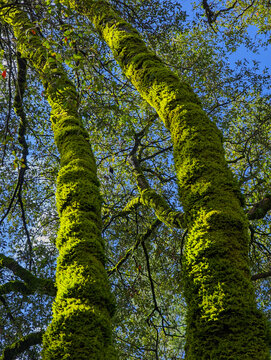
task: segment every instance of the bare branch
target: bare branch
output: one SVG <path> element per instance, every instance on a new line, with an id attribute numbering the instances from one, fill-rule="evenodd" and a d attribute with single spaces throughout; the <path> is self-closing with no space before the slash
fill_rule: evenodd
<path id="1" fill-rule="evenodd" d="M 109 277 L 110 276 L 116 271 L 119 270 L 119 269 L 124 262 L 131 256 L 138 247 L 141 244 L 149 238 L 153 232 L 161 223 L 161 221 L 157 219 L 148 227 L 148 228 L 145 233 L 141 234 L 138 235 L 135 243 L 126 253 L 119 261 L 115 266 L 107 271 Z"/>

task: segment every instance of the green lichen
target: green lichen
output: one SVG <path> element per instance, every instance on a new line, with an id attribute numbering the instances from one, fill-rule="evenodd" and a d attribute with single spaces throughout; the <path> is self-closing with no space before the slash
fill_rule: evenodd
<path id="1" fill-rule="evenodd" d="M 143 98 L 153 106 L 171 133 L 174 150 L 174 157 L 179 186 L 180 197 L 185 213 L 189 234 L 186 244 L 185 264 L 183 273 L 185 293 L 187 305 L 187 325 L 186 358 L 190 360 L 208 359 L 265 360 L 269 359 L 266 341 L 266 323 L 257 309 L 248 266 L 248 226 L 241 207 L 241 197 L 240 192 L 225 161 L 221 134 L 215 124 L 211 122 L 202 109 L 199 100 L 188 85 L 181 82 L 163 63 L 158 57 L 147 49 L 139 34 L 113 11 L 109 4 L 104 1 L 68 1 L 71 7 L 88 16 L 109 46 L 124 72 L 137 89 Z"/>
<path id="2" fill-rule="evenodd" d="M 43 47 L 41 39 L 35 31 L 31 31 L 34 27 L 24 12 L 14 6 L 8 11 L 0 10 L 3 20 L 12 25 L 21 54 L 35 67 L 43 83 L 48 101 L 51 107 L 51 118 L 56 144 L 60 153 L 61 167 L 57 181 L 57 190 L 56 199 L 60 220 L 60 228 L 58 238 L 56 242 L 59 252 L 56 276 L 57 293 L 53 307 L 53 318 L 43 338 L 43 359 L 66 359 L 79 360 L 100 359 L 113 359 L 117 356 L 112 346 L 111 331 L 111 318 L 114 311 L 114 303 L 110 290 L 104 264 L 104 246 L 101 236 L 101 197 L 99 191 L 99 184 L 96 173 L 96 165 L 87 134 L 78 115 L 78 99 L 75 88 L 68 78 L 64 69 L 53 54 L 48 53 L 47 49 Z M 10 3 L 6 0 L 4 4 Z"/>

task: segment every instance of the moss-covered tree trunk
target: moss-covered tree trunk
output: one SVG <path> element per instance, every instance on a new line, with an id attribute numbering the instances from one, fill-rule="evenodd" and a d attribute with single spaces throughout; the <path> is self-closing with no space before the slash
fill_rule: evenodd
<path id="1" fill-rule="evenodd" d="M 64 2 L 89 18 L 109 46 L 124 72 L 141 94 L 155 109 L 171 133 L 174 150 L 174 157 L 180 192 L 180 197 L 184 210 L 189 232 L 186 244 L 184 279 L 184 289 L 187 306 L 187 326 L 186 359 L 193 360 L 213 359 L 258 360 L 268 360 L 268 350 L 266 342 L 266 327 L 264 319 L 257 309 L 248 263 L 248 224 L 242 209 L 240 192 L 225 161 L 221 134 L 217 127 L 205 114 L 198 99 L 189 86 L 181 82 L 163 63 L 158 57 L 147 49 L 138 32 L 116 14 L 105 1 L 81 0 Z"/>
<path id="2" fill-rule="evenodd" d="M 112 345 L 111 336 L 111 317 L 113 310 L 113 304 L 104 264 L 104 246 L 101 236 L 101 200 L 99 192 L 99 185 L 96 174 L 96 163 L 89 143 L 88 134 L 84 129 L 78 113 L 77 93 L 74 86 L 67 77 L 63 68 L 56 58 L 54 54 L 50 54 L 43 45 L 34 25 L 29 20 L 25 13 L 15 6 L 9 7 L 10 1 L 3 1 L 0 13 L 2 20 L 8 22 L 13 28 L 19 51 L 35 67 L 39 74 L 46 92 L 47 98 L 52 108 L 51 118 L 55 139 L 61 157 L 61 166 L 57 181 L 57 206 L 60 218 L 60 226 L 56 243 L 59 251 L 56 276 L 57 295 L 53 307 L 53 319 L 47 330 L 43 339 L 43 358 L 56 360 L 67 359 L 93 360 L 114 359 L 115 355 Z"/>

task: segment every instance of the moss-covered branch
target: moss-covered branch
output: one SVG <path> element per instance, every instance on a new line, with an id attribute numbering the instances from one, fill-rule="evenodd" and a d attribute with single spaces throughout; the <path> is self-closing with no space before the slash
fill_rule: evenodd
<path id="1" fill-rule="evenodd" d="M 56 294 L 56 289 L 52 280 L 48 279 L 37 278 L 33 278 L 33 279 L 34 280 L 29 283 L 23 282 L 18 280 L 10 281 L 0 286 L 0 294 L 2 295 L 7 294 L 11 292 L 19 292 L 24 295 L 28 295 L 33 294 L 37 292 L 37 293 L 54 297 Z"/>
<path id="2" fill-rule="evenodd" d="M 101 200 L 94 156 L 89 141 L 88 133 L 84 128 L 78 112 L 78 98 L 75 87 L 66 74 L 65 70 L 59 61 L 60 57 L 43 46 L 41 37 L 33 24 L 19 6 L 0 10 L 1 19 L 12 25 L 19 52 L 37 71 L 44 87 L 48 101 L 51 107 L 51 120 L 56 144 L 60 154 L 61 167 L 58 175 L 56 200 L 60 221 L 60 226 L 56 243 L 59 253 L 56 275 L 57 294 L 53 306 L 53 318 L 43 338 L 43 358 L 47 360 L 52 359 L 112 359 L 116 357 L 111 338 L 111 317 L 114 311 L 114 303 L 104 265 L 105 258 L 103 240 L 101 236 Z M 2 4 L 12 4 L 8 0 L 4 0 Z"/>
<path id="3" fill-rule="evenodd" d="M 261 219 L 265 217 L 265 216 L 271 209 L 271 196 L 270 194 L 266 194 L 264 198 L 255 204 L 253 206 L 248 212 L 248 219 L 251 220 Z"/>
<path id="4" fill-rule="evenodd" d="M 42 337 L 44 333 L 43 331 L 39 331 L 41 332 L 37 332 L 31 333 L 21 338 L 21 339 L 6 347 L 5 348 L 0 359 L 1 360 L 10 360 L 17 359 L 20 354 L 27 350 L 32 346 L 43 343 L 42 342 Z"/>
<path id="5" fill-rule="evenodd" d="M 188 232 L 183 273 L 185 294 L 187 306 L 187 323 L 186 360 L 223 359 L 235 358 L 239 360 L 252 359 L 266 360 L 269 358 L 267 340 L 267 327 L 263 315 L 257 310 L 254 291 L 249 268 L 248 251 L 248 225 L 242 209 L 240 189 L 227 166 L 225 159 L 221 133 L 202 109 L 200 101 L 189 86 L 181 81 L 157 56 L 148 49 L 137 31 L 116 13 L 106 1 L 84 0 L 62 0 L 72 8 L 87 16 L 107 43 L 123 71 L 146 101 L 155 108 L 159 116 L 171 133 L 176 171 L 179 184 L 181 202 L 184 209 Z"/>
<path id="6" fill-rule="evenodd" d="M 184 214 L 178 211 L 174 211 L 169 205 L 163 196 L 159 194 L 154 190 L 150 186 L 140 166 L 140 164 L 135 154 L 130 155 L 130 162 L 138 187 L 140 194 L 140 202 L 149 208 L 154 210 L 156 215 L 159 220 L 169 227 L 180 228 L 184 228 L 185 226 Z"/>
<path id="7" fill-rule="evenodd" d="M 141 197 L 139 196 L 131 199 L 125 206 L 120 213 L 120 215 L 124 214 L 123 215 L 127 214 L 131 212 L 135 209 L 140 205 L 142 205 Z"/>
<path id="8" fill-rule="evenodd" d="M 172 228 L 184 228 L 185 226 L 184 214 L 178 211 L 173 210 L 169 205 L 162 195 L 160 195 L 154 190 L 149 186 L 145 188 L 141 186 L 139 182 L 137 183 L 141 196 L 136 197 L 129 201 L 126 205 L 122 210 L 122 211 L 117 214 L 117 216 L 124 216 L 130 213 L 139 206 L 143 205 L 151 209 L 153 209 L 158 219 L 166 225 Z"/>
<path id="9" fill-rule="evenodd" d="M 29 271 L 24 268 L 15 260 L 0 253 L 0 268 L 6 267 L 10 270 L 23 281 L 15 280 L 2 285 L 0 288 L 0 294 L 6 294 L 10 292 L 20 292 L 25 295 L 33 294 L 36 292 L 47 295 L 52 296 L 56 296 L 56 289 L 54 283 L 51 279 L 47 279 L 39 278 L 35 276 Z"/>
<path id="10" fill-rule="evenodd" d="M 15 275 L 19 277 L 26 282 L 31 282 L 32 280 L 35 276 L 29 271 L 20 265 L 17 261 L 10 257 L 3 255 L 5 254 L 0 254 L 0 268 L 6 267 L 7 268 L 13 272 L 14 274 Z"/>
<path id="11" fill-rule="evenodd" d="M 9 294 L 7 293 L 14 292 L 19 292 L 24 295 L 28 295 L 33 294 L 35 290 L 23 282 L 18 280 L 13 280 L 15 281 L 10 281 L 0 286 L 0 295 Z"/>
<path id="12" fill-rule="evenodd" d="M 115 217 L 124 216 L 130 213 L 135 210 L 138 206 L 143 205 L 151 209 L 153 209 L 158 219 L 162 222 L 169 227 L 178 228 L 184 228 L 185 226 L 184 214 L 178 211 L 173 210 L 169 205 L 163 196 L 159 194 L 154 190 L 150 186 L 141 168 L 137 158 L 134 154 L 130 156 L 130 162 L 136 181 L 140 194 L 141 195 L 130 200 L 122 210 Z"/>

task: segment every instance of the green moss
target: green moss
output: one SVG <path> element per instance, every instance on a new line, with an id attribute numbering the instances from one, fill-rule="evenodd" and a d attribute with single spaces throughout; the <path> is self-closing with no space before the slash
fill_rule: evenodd
<path id="1" fill-rule="evenodd" d="M 48 341 L 48 335 L 44 339 L 44 345 L 47 350 L 47 357 L 51 359 L 90 359 L 98 360 L 115 358 L 115 354 L 111 344 L 111 326 L 109 320 L 109 314 L 107 314 L 98 306 L 93 306 L 86 302 L 82 302 L 74 299 L 70 299 L 67 301 L 62 301 L 60 305 L 56 302 L 54 306 L 55 318 L 54 324 L 50 326 L 47 331 L 55 341 Z M 100 339 L 104 339 L 103 343 Z"/>
<path id="2" fill-rule="evenodd" d="M 185 228 L 186 224 L 185 222 L 184 215 L 180 212 L 172 210 L 165 199 L 160 195 L 153 190 L 149 188 L 141 191 L 141 200 L 143 204 L 154 210 L 156 215 L 158 219 L 169 227 Z"/>
<path id="3" fill-rule="evenodd" d="M 266 341 L 266 326 L 262 316 L 257 310 L 249 272 L 247 251 L 248 245 L 247 226 L 240 202 L 240 192 L 225 162 L 221 133 L 202 111 L 199 100 L 188 85 L 179 82 L 178 78 L 152 53 L 148 50 L 137 32 L 114 12 L 106 2 L 102 1 L 81 0 L 68 2 L 71 6 L 88 16 L 108 44 L 124 72 L 141 94 L 156 110 L 167 128 L 171 130 L 177 176 L 179 181 L 180 197 L 184 209 L 189 233 L 186 246 L 184 273 L 185 296 L 188 305 L 186 358 L 190 360 L 207 359 L 252 359 L 265 360 L 269 358 Z M 84 271 L 76 273 L 77 282 L 72 279 L 77 250 L 81 257 L 82 248 L 74 249 L 69 246 L 69 234 L 63 234 L 60 244 L 67 244 L 64 253 L 60 255 L 59 280 L 62 272 L 67 271 L 68 277 L 67 282 L 55 303 L 53 320 L 45 339 L 45 359 L 75 358 L 83 346 L 72 347 L 72 339 L 76 338 L 79 344 L 86 341 L 80 329 L 87 327 L 91 335 L 88 351 L 92 351 L 92 359 L 111 359 L 108 333 L 109 326 L 108 305 L 103 311 L 96 305 L 95 298 L 106 302 L 107 296 L 102 297 L 98 284 L 88 301 L 81 285 L 85 283 L 87 289 L 92 289 L 93 278 L 85 276 Z M 60 119 L 70 115 L 75 117 L 74 108 L 77 100 L 74 96 L 74 88 L 61 78 L 61 72 L 56 71 L 54 80 L 48 88 L 48 96 L 53 112 L 53 123 L 57 124 Z M 68 229 L 70 220 L 65 214 L 77 210 L 89 213 L 91 220 L 99 202 L 99 198 L 92 197 L 95 206 L 90 206 L 82 197 L 77 181 L 76 174 L 73 174 L 76 183 L 70 188 L 61 178 L 59 182 L 60 189 L 58 197 L 60 211 L 63 217 L 63 228 Z M 69 162 L 63 151 L 69 151 L 74 159 L 84 153 L 84 134 L 80 132 L 79 150 L 75 149 L 76 127 L 71 119 L 66 121 L 69 128 L 56 129 L 57 142 L 65 164 Z M 44 52 L 38 50 L 34 63 L 47 69 L 53 69 L 58 65 L 51 56 L 46 67 Z M 36 38 L 18 29 L 23 52 L 26 41 L 34 48 L 40 47 Z M 65 295 L 73 292 L 75 288 L 79 288 L 83 298 L 75 299 Z M 94 194 L 96 185 L 87 186 L 88 180 L 81 181 L 88 194 Z M 54 91 L 56 85 L 61 88 L 61 98 Z M 45 83 L 49 81 L 48 70 L 43 78 Z M 97 336 L 96 338 L 93 326 L 95 321 Z M 77 358 L 87 358 L 85 353 Z M 104 356 L 102 348 L 109 352 Z M 68 257 L 70 248 L 73 256 Z M 72 140 L 66 142 L 66 135 Z M 69 150 L 68 142 L 73 144 Z M 55 340 L 57 334 L 61 335 Z"/>
<path id="4" fill-rule="evenodd" d="M 113 11 L 105 1 L 69 1 L 70 6 L 88 16 L 109 46 L 124 72 L 140 93 L 155 109 L 171 133 L 176 171 L 179 183 L 179 191 L 189 233 L 186 243 L 185 265 L 183 274 L 186 300 L 188 308 L 187 325 L 186 360 L 213 359 L 234 359 L 242 360 L 253 359 L 266 360 L 268 356 L 265 321 L 256 308 L 254 292 L 251 282 L 248 263 L 248 239 L 247 224 L 240 204 L 241 194 L 225 162 L 221 133 L 202 110 L 199 100 L 188 85 L 182 83 L 163 63 L 158 57 L 147 49 L 139 34 Z M 148 190 L 143 194 L 142 202 L 155 201 L 155 197 Z"/>
<path id="5" fill-rule="evenodd" d="M 132 200 L 127 204 L 126 205 L 121 212 L 121 213 L 125 214 L 130 212 L 137 208 L 142 202 L 141 203 L 141 198 L 139 195 L 138 197 L 132 198 Z"/>
<path id="6" fill-rule="evenodd" d="M 54 55 L 49 53 L 43 45 L 39 36 L 31 31 L 34 27 L 24 12 L 13 7 L 9 12 L 2 10 L 3 19 L 13 26 L 14 33 L 18 41 L 18 46 L 23 56 L 28 59 L 38 72 L 45 88 L 48 101 L 51 106 L 51 118 L 56 144 L 60 154 L 61 168 L 58 175 L 56 200 L 60 219 L 60 231 L 56 242 L 59 252 L 56 276 L 57 293 L 53 307 L 53 319 L 44 336 L 43 347 L 43 359 L 49 360 L 62 359 L 115 359 L 116 355 L 112 346 L 111 331 L 111 319 L 114 309 L 114 304 L 104 266 L 104 246 L 101 236 L 101 199 L 95 161 L 89 142 L 87 134 L 78 115 L 78 99 L 75 88 L 66 75 L 65 71 Z"/>

